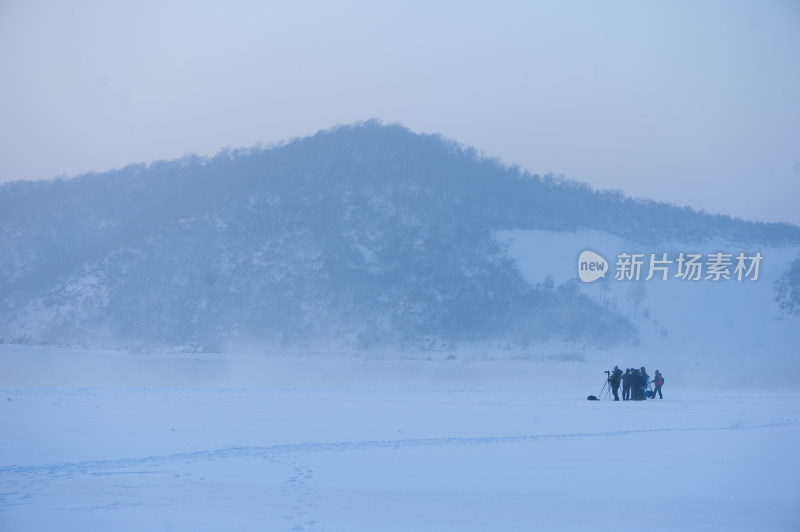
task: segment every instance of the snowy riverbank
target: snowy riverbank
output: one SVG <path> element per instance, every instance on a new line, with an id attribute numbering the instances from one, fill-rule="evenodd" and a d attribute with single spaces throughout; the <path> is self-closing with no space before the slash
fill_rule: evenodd
<path id="1" fill-rule="evenodd" d="M 800 393 L 785 391 L 701 391 L 667 381 L 664 400 L 622 403 L 585 401 L 598 381 L 593 364 L 579 362 L 494 360 L 474 362 L 303 357 L 256 358 L 249 366 L 220 356 L 105 354 L 72 352 L 72 372 L 65 363 L 50 375 L 31 376 L 7 346 L 1 353 L 3 376 L 0 406 L 0 530 L 399 530 L 611 530 L 632 519 L 654 530 L 793 530 L 800 526 L 797 447 L 800 442 Z M 28 356 L 52 357 L 61 351 L 29 347 Z M 90 361 L 95 357 L 107 361 L 108 367 Z"/>

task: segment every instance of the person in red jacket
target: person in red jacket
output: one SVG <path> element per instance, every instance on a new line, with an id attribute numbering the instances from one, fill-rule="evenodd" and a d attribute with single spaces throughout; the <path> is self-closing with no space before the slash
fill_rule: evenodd
<path id="1" fill-rule="evenodd" d="M 663 394 L 662 396 L 661 388 L 664 383 L 664 379 L 662 375 L 659 370 L 656 370 L 655 373 L 654 383 L 655 389 L 653 396 L 654 399 L 656 394 L 658 394 L 659 398 L 663 400 Z"/>

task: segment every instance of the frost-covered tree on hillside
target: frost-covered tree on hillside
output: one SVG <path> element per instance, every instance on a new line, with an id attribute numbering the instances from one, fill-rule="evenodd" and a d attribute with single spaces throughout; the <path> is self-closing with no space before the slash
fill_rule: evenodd
<path id="1" fill-rule="evenodd" d="M 647 296 L 647 290 L 644 284 L 645 283 L 637 282 L 629 286 L 626 292 L 626 299 L 629 303 L 629 315 L 636 319 L 638 315 L 638 310 L 641 304 Z"/>
<path id="2" fill-rule="evenodd" d="M 775 284 L 775 288 L 777 293 L 775 300 L 778 304 L 779 309 L 784 313 L 800 317 L 800 259 L 796 259 L 791 265 L 788 271 L 781 275 L 777 280 Z"/>

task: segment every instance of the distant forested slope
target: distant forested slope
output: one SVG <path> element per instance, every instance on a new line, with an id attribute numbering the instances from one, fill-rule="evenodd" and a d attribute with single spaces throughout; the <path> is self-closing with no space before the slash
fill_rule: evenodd
<path id="1" fill-rule="evenodd" d="M 123 346 L 203 345 L 215 348 L 244 344 L 305 345 L 333 342 L 367 348 L 387 344 L 436 345 L 499 338 L 523 344 L 558 338 L 602 346 L 635 341 L 636 331 L 627 320 L 582 296 L 574 285 L 529 287 L 494 235 L 502 229 L 573 230 L 590 227 L 644 243 L 713 238 L 775 246 L 800 243 L 800 228 L 789 225 L 756 223 L 709 215 L 660 203 L 631 200 L 615 193 L 593 191 L 584 185 L 531 175 L 476 156 L 475 151 L 435 136 L 413 134 L 402 127 L 371 122 L 323 132 L 276 147 L 222 152 L 212 158 L 192 157 L 48 182 L 16 182 L 0 188 L 0 336 L 41 342 Z"/>

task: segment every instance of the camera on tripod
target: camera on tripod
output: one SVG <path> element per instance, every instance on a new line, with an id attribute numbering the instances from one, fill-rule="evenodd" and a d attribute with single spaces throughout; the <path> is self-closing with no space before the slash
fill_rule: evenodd
<path id="1" fill-rule="evenodd" d="M 611 371 L 603 371 L 606 375 L 606 380 L 604 383 L 599 396 L 590 395 L 586 399 L 593 400 L 599 400 L 603 398 L 603 393 L 605 390 L 605 398 L 608 398 L 610 391 L 611 375 Z"/>

